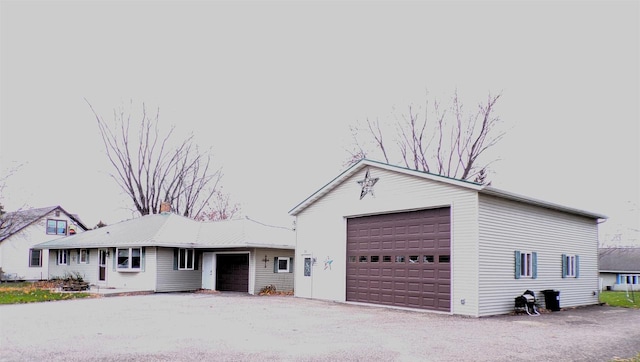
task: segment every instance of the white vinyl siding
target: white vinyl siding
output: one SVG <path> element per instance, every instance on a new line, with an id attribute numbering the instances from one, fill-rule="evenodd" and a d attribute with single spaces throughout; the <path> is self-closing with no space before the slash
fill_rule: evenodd
<path id="1" fill-rule="evenodd" d="M 157 257 L 157 266 L 156 287 L 158 292 L 187 291 L 200 289 L 202 282 L 201 266 L 198 265 L 197 270 L 178 270 L 177 266 L 176 253 L 177 249 L 159 247 Z M 198 264 L 201 264 L 201 254 L 197 258 Z"/>
<path id="2" fill-rule="evenodd" d="M 54 256 L 53 258 L 50 257 L 50 252 L 47 248 L 42 250 L 42 267 L 29 267 L 29 249 L 39 249 L 38 244 L 55 239 L 60 238 L 60 235 L 50 234 L 46 234 L 46 219 L 53 219 L 66 220 L 68 225 L 73 225 L 73 221 L 64 213 L 60 213 L 57 217 L 54 211 L 37 221 L 15 234 L 0 242 L 0 265 L 5 273 L 10 277 L 14 276 L 26 280 L 40 280 L 47 279 L 49 273 L 50 265 L 55 266 L 56 259 L 55 256 L 55 251 L 51 252 Z M 83 232 L 82 228 L 78 227 L 76 231 Z M 49 264 L 51 260 L 54 264 Z"/>
<path id="3" fill-rule="evenodd" d="M 513 310 L 514 298 L 529 289 L 535 292 L 538 300 L 544 301 L 542 290 L 551 289 L 560 291 L 560 308 L 598 303 L 597 293 L 598 288 L 597 251 L 597 227 L 596 220 L 522 203 L 480 194 L 479 215 L 479 278 L 479 316 L 507 313 Z M 537 278 L 514 279 L 514 251 L 524 251 L 535 251 L 537 255 Z M 580 254 L 580 278 L 563 278 L 561 264 L 562 254 Z"/>
<path id="4" fill-rule="evenodd" d="M 477 291 L 478 287 L 477 240 L 478 236 L 477 219 L 477 195 L 475 191 L 440 182 L 370 166 L 370 177 L 379 179 L 374 188 L 374 196 L 367 194 L 361 201 L 360 196 L 361 186 L 356 182 L 364 179 L 367 167 L 363 168 L 297 215 L 297 242 L 295 266 L 296 296 L 341 301 L 346 300 L 346 217 L 359 216 L 451 206 L 452 227 L 451 234 L 452 292 L 451 297 L 452 302 L 451 311 L 456 314 L 477 315 Z M 311 277 L 303 277 L 305 256 L 316 258 L 316 264 L 312 265 Z M 325 269 L 322 262 L 328 258 L 333 261 L 331 269 Z M 460 303 L 461 298 L 465 300 L 464 304 Z"/>
<path id="5" fill-rule="evenodd" d="M 253 254 L 255 258 L 255 294 L 259 293 L 261 289 L 270 284 L 275 286 L 277 291 L 290 291 L 294 289 L 294 273 L 274 273 L 274 263 L 277 257 L 294 257 L 294 250 L 264 249 L 256 249 Z M 293 269 L 293 263 L 288 266 Z M 265 264 L 265 255 L 268 260 Z"/>

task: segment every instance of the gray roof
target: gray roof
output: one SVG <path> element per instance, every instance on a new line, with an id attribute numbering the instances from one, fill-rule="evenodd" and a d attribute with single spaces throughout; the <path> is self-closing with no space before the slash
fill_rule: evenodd
<path id="1" fill-rule="evenodd" d="M 54 211 L 58 210 L 64 213 L 84 230 L 88 229 L 77 215 L 69 213 L 60 206 L 49 206 L 51 207 L 36 208 L 21 210 L 7 213 L 2 216 L 2 226 L 6 228 L 0 232 L 0 242 L 5 239 L 19 232 L 25 228 L 43 218 Z"/>
<path id="2" fill-rule="evenodd" d="M 221 248 L 244 247 L 257 247 L 295 249 L 294 232 L 289 229 L 264 225 L 247 218 L 243 219 L 208 222 L 200 222 L 172 213 L 148 215 L 114 224 L 100 228 L 38 244 L 39 248 L 48 249 L 152 246 L 191 248 Z"/>
<path id="3" fill-rule="evenodd" d="M 640 248 L 604 248 L 599 250 L 599 268 L 600 272 L 607 272 L 640 273 Z"/>
<path id="4" fill-rule="evenodd" d="M 461 180 L 417 170 L 406 168 L 366 159 L 362 159 L 343 172 L 331 181 L 294 207 L 289 212 L 290 215 L 295 216 L 343 182 L 346 179 L 367 166 L 371 166 L 419 177 L 425 179 L 448 184 L 468 189 L 484 194 L 498 197 L 518 202 L 540 206 L 549 209 L 556 210 L 595 219 L 606 219 L 607 216 L 600 214 L 556 204 L 505 191 L 485 185 L 465 180 Z"/>

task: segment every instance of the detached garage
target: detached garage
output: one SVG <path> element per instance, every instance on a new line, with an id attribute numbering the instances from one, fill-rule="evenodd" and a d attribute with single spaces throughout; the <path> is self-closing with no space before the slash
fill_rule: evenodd
<path id="1" fill-rule="evenodd" d="M 295 296 L 301 297 L 427 310 L 461 315 L 480 316 L 508 313 L 513 310 L 514 298 L 529 288 L 543 301 L 542 290 L 551 289 L 560 291 L 561 307 L 598 304 L 597 225 L 605 216 L 516 195 L 483 185 L 439 176 L 368 160 L 362 160 L 341 174 L 290 211 L 296 218 Z"/>

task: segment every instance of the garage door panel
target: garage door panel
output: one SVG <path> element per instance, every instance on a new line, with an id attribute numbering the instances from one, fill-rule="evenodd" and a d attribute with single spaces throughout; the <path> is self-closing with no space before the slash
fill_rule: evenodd
<path id="1" fill-rule="evenodd" d="M 347 267 L 347 300 L 446 311 L 450 311 L 450 208 L 442 208 L 410 212 L 379 215 L 357 218 L 347 219 L 347 248 L 348 260 L 358 260 L 357 268 Z M 349 282 L 355 279 L 357 283 Z"/>
<path id="2" fill-rule="evenodd" d="M 216 258 L 216 289 L 220 291 L 229 291 L 248 292 L 249 266 L 249 258 L 248 254 L 218 254 Z"/>

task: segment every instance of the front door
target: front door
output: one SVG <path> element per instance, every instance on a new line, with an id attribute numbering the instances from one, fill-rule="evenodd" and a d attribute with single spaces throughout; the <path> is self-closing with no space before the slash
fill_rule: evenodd
<path id="1" fill-rule="evenodd" d="M 106 269 L 107 261 L 107 253 L 105 249 L 99 249 L 99 260 L 98 264 L 99 270 L 99 278 L 98 280 L 102 282 L 106 281 L 106 275 L 107 267 Z"/>
<path id="2" fill-rule="evenodd" d="M 202 289 L 214 290 L 215 286 L 214 281 L 215 281 L 214 274 L 215 267 L 214 266 L 214 253 L 210 252 L 204 252 L 202 256 Z"/>

